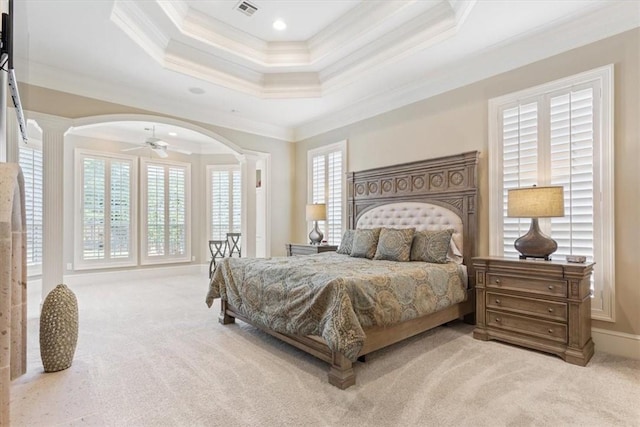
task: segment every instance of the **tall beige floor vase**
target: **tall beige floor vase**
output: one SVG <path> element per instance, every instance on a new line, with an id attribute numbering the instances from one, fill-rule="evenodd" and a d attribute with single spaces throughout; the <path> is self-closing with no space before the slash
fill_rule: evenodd
<path id="1" fill-rule="evenodd" d="M 40 351 L 45 372 L 55 372 L 69 368 L 72 363 L 78 336 L 78 309 L 76 296 L 66 285 L 60 284 L 49 293 L 45 299 L 42 309 L 40 323 Z"/>

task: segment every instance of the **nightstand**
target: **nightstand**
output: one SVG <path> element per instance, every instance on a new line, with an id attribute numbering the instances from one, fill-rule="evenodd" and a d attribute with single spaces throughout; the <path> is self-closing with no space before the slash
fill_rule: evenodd
<path id="1" fill-rule="evenodd" d="M 519 260 L 491 257 L 472 258 L 476 277 L 476 327 L 473 338 L 484 340 L 493 339 L 558 355 L 569 363 L 585 366 L 594 353 L 594 345 L 591 336 L 591 315 L 590 278 L 594 264 L 533 260 Z"/>
<path id="2" fill-rule="evenodd" d="M 286 248 L 287 256 L 307 255 L 334 251 L 338 250 L 338 246 L 334 245 L 312 245 L 308 244 L 286 243 Z"/>

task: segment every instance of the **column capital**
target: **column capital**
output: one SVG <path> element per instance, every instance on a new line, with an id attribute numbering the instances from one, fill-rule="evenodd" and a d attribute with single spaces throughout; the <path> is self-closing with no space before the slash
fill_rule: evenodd
<path id="1" fill-rule="evenodd" d="M 73 121 L 67 118 L 36 112 L 31 112 L 27 111 L 26 114 L 27 118 L 35 121 L 42 130 L 44 139 L 46 133 L 55 132 L 60 132 L 64 134 L 72 125 Z"/>

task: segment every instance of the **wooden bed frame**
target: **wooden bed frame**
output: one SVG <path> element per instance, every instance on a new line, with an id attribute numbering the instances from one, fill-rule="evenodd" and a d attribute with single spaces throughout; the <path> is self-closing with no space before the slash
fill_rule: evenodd
<path id="1" fill-rule="evenodd" d="M 476 213 L 477 201 L 477 173 L 478 151 L 451 156 L 349 173 L 348 178 L 348 206 L 347 212 L 349 228 L 355 228 L 358 220 L 363 213 L 377 206 L 401 202 L 423 202 L 442 206 L 458 214 L 463 222 L 463 262 L 467 267 L 469 283 L 466 300 L 437 312 L 391 326 L 365 328 L 366 340 L 359 354 L 359 361 L 367 354 L 456 319 L 463 318 L 470 323 L 475 323 L 475 276 L 471 259 L 475 252 L 477 219 Z M 282 334 L 254 324 L 221 298 L 220 324 L 231 324 L 238 318 L 330 364 L 328 381 L 341 390 L 355 384 L 355 375 L 351 361 L 342 354 L 331 351 L 322 338 L 315 336 L 299 336 Z"/>

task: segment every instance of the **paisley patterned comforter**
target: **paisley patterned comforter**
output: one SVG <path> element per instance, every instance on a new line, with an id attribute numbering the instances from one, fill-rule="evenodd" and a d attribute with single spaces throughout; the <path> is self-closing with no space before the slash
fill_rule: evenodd
<path id="1" fill-rule="evenodd" d="M 466 296 L 466 278 L 463 267 L 454 263 L 440 264 L 372 260 L 333 253 L 324 253 L 313 255 L 263 259 L 241 258 L 225 258 L 219 263 L 211 280 L 206 302 L 210 308 L 215 298 L 223 298 L 242 314 L 258 325 L 283 333 L 294 335 L 320 335 L 332 350 L 340 352 L 352 361 L 356 359 L 365 339 L 364 328 L 376 325 L 387 326 L 434 312 L 464 300 Z"/>

